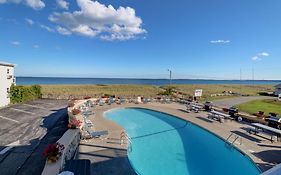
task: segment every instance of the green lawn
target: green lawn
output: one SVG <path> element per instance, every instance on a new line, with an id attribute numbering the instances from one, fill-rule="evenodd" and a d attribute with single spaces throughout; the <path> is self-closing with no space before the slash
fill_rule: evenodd
<path id="1" fill-rule="evenodd" d="M 267 116 L 269 112 L 273 112 L 279 114 L 277 115 L 281 116 L 281 102 L 273 100 L 254 100 L 256 101 L 252 101 L 235 106 L 239 108 L 239 111 L 248 112 L 246 113 L 252 114 L 257 113 L 259 111 L 264 111 Z"/>

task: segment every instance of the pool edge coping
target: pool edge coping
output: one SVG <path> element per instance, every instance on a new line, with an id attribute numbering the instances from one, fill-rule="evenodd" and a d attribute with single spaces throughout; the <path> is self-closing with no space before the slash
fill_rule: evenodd
<path id="1" fill-rule="evenodd" d="M 208 129 L 201 126 L 200 125 L 193 122 L 187 119 L 182 118 L 170 113 L 161 111 L 154 109 L 143 107 L 131 106 L 133 107 L 116 107 L 103 111 L 103 118 L 107 119 L 104 116 L 105 113 L 108 112 L 118 109 L 142 109 L 149 110 L 157 112 L 164 114 L 169 115 L 178 119 L 182 120 L 186 122 L 188 122 L 212 134 L 220 139 L 227 144 L 231 146 L 228 141 L 221 136 L 209 130 Z M 263 173 L 263 172 L 256 163 L 247 153 L 243 151 L 235 145 L 233 143 L 232 147 L 234 148 L 249 160 L 258 170 L 260 174 Z M 123 127 L 114 121 L 113 122 L 119 126 L 125 131 L 126 131 Z M 130 163 L 131 165 L 131 161 L 129 159 Z M 138 174 L 140 173 L 135 172 Z"/>

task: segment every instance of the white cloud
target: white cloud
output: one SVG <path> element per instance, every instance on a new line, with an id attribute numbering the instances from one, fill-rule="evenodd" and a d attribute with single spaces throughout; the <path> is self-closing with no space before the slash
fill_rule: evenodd
<path id="1" fill-rule="evenodd" d="M 45 3 L 41 0 L 0 0 L 0 4 L 9 3 L 20 4 L 24 4 L 36 10 L 39 10 L 45 7 Z"/>
<path id="2" fill-rule="evenodd" d="M 262 53 L 258 53 L 258 56 L 265 56 L 265 57 L 269 56 L 269 53 L 265 52 L 260 52 Z"/>
<path id="3" fill-rule="evenodd" d="M 266 52 L 262 52 L 258 53 L 250 59 L 254 60 L 252 61 L 261 61 L 264 57 L 268 57 L 270 54 Z"/>
<path id="4" fill-rule="evenodd" d="M 135 38 L 139 35 L 146 33 L 145 29 L 141 29 L 142 22 L 141 18 L 137 17 L 133 8 L 127 7 L 120 7 L 116 9 L 111 5 L 107 6 L 96 1 L 86 0 L 77 0 L 77 4 L 80 9 L 79 11 L 70 12 L 54 13 L 49 16 L 49 21 L 56 23 L 75 34 L 81 35 L 89 37 L 98 37 L 102 39 L 111 40 L 125 40 Z"/>
<path id="5" fill-rule="evenodd" d="M 54 29 L 51 28 L 45 25 L 40 24 L 42 25 L 40 25 L 41 28 L 46 30 L 50 32 L 54 32 Z"/>
<path id="6" fill-rule="evenodd" d="M 75 33 L 86 36 L 92 37 L 96 36 L 99 32 L 100 31 L 95 31 L 90 27 L 87 25 L 80 25 L 74 28 L 72 28 L 72 31 Z"/>
<path id="7" fill-rule="evenodd" d="M 213 40 L 211 41 L 210 42 L 210 43 L 215 44 L 223 44 L 230 43 L 230 40 Z"/>
<path id="8" fill-rule="evenodd" d="M 253 56 L 252 59 L 254 61 L 261 59 L 257 56 Z"/>
<path id="9" fill-rule="evenodd" d="M 68 30 L 65 28 L 58 26 L 57 28 L 57 32 L 63 35 L 71 35 L 72 33 Z"/>
<path id="10" fill-rule="evenodd" d="M 16 41 L 11 41 L 10 44 L 12 44 L 14 46 L 19 46 L 20 44 L 20 42 Z"/>
<path id="11" fill-rule="evenodd" d="M 39 45 L 35 44 L 33 46 L 34 49 L 38 49 L 39 47 Z"/>
<path id="12" fill-rule="evenodd" d="M 68 2 L 64 0 L 56 0 L 58 7 L 63 8 L 61 9 L 66 9 L 66 11 L 69 7 L 69 2 Z"/>
<path id="13" fill-rule="evenodd" d="M 27 5 L 36 10 L 37 10 L 41 9 L 45 7 L 45 3 L 41 0 L 24 0 L 26 1 L 26 5 Z"/>
<path id="14" fill-rule="evenodd" d="M 33 25 L 34 23 L 34 21 L 30 19 L 27 18 L 25 19 L 26 21 L 29 25 Z"/>

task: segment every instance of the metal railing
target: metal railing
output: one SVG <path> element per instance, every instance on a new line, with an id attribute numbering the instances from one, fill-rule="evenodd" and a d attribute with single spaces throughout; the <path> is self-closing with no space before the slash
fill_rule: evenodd
<path id="1" fill-rule="evenodd" d="M 128 148 L 127 148 L 130 153 L 132 150 L 132 143 L 131 139 L 124 130 L 122 133 L 121 131 L 120 138 L 120 144 L 122 145 L 127 144 L 128 146 Z"/>
<path id="2" fill-rule="evenodd" d="M 232 147 L 234 145 L 236 141 L 239 141 L 239 145 L 242 145 L 242 137 L 241 137 L 234 133 L 231 133 L 226 140 L 226 142 L 230 144 Z M 231 138 L 235 138 L 232 140 L 231 142 Z"/>

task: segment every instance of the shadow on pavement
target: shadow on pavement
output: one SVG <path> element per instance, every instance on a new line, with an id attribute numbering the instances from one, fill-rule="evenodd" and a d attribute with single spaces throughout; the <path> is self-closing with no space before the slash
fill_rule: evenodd
<path id="1" fill-rule="evenodd" d="M 34 175 L 41 174 L 44 168 L 46 159 L 41 156 L 42 153 L 46 146 L 51 143 L 55 143 L 67 130 L 68 118 L 66 108 L 58 109 L 48 116 L 43 117 L 44 119 L 41 126 L 42 127 L 47 129 L 47 133 L 41 138 L 35 138 L 29 141 L 28 145 L 23 145 L 14 147 L 4 154 L 0 155 L 0 175 Z M 0 148 L 4 149 L 4 146 L 1 146 Z"/>

